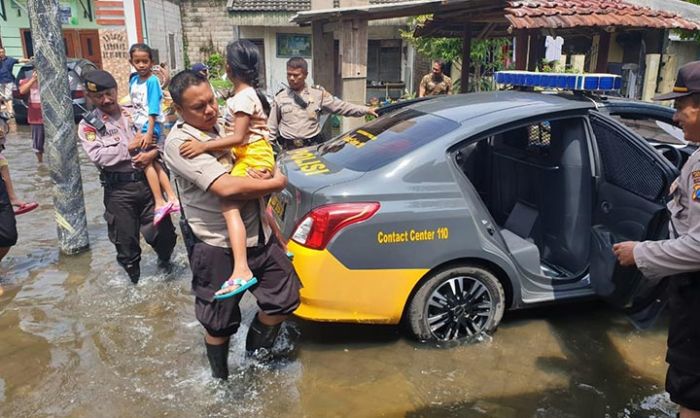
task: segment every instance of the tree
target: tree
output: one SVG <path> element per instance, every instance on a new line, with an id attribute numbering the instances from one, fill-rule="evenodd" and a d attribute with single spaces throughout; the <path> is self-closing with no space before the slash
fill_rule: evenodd
<path id="1" fill-rule="evenodd" d="M 696 31 L 683 30 L 679 31 L 681 38 L 686 39 L 691 39 L 700 42 L 700 32 Z M 691 4 L 700 5 L 700 0 L 683 0 Z"/>
<path id="2" fill-rule="evenodd" d="M 507 38 L 493 39 L 479 40 L 472 43 L 470 56 L 472 65 L 470 69 L 472 80 L 470 87 L 471 91 L 490 90 L 492 85 L 490 77 L 493 72 L 504 68 L 504 47 L 510 45 L 511 41 Z M 401 30 L 401 37 L 415 47 L 418 52 L 432 59 L 441 59 L 447 62 L 451 62 L 455 65 L 455 69 L 460 69 L 462 61 L 462 42 L 461 38 L 418 37 L 414 36 L 415 29 L 431 19 L 433 15 L 421 15 L 409 19 L 408 30 Z"/>

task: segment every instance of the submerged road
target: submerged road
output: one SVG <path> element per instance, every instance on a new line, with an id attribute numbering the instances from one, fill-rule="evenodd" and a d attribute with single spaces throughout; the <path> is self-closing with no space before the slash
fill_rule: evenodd
<path id="1" fill-rule="evenodd" d="M 29 127 L 22 127 L 8 138 L 6 154 L 20 199 L 39 201 L 40 209 L 17 218 L 20 240 L 0 266 L 0 284 L 5 292 L 0 297 L 0 417 L 9 417 L 403 417 L 598 417 L 673 417 L 676 411 L 664 392 L 666 320 L 649 331 L 637 332 L 622 316 L 598 303 L 567 305 L 506 314 L 498 332 L 481 343 L 444 348 L 409 340 L 398 327 L 322 324 L 293 320 L 284 330 L 276 348 L 289 351 L 289 360 L 264 368 L 243 359 L 244 336 L 254 312 L 254 300 L 247 295 L 243 302 L 244 324 L 232 344 L 230 362 L 232 376 L 225 385 L 211 380 L 202 342 L 203 331 L 195 320 L 189 286 L 190 275 L 182 241 L 177 242 L 174 273 L 167 275 L 157 272 L 155 254 L 147 247 L 142 264 L 142 281 L 134 287 L 117 264 L 102 215 L 102 192 L 96 169 L 81 156 L 91 251 L 74 257 L 59 256 L 52 206 L 51 187 L 47 166 L 37 166 L 32 151 Z"/>

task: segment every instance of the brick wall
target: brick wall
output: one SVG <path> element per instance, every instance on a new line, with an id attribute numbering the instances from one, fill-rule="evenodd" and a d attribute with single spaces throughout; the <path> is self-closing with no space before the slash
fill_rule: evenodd
<path id="1" fill-rule="evenodd" d="M 187 40 L 187 48 L 185 52 L 191 63 L 202 61 L 209 55 L 208 51 L 212 46 L 216 50 L 223 53 L 227 43 L 234 39 L 235 27 L 226 7 L 227 2 L 220 0 L 182 0 L 181 5 L 183 33 Z"/>
<path id="2" fill-rule="evenodd" d="M 184 65 L 183 46 L 182 25 L 179 5 L 172 1 L 162 0 L 145 0 L 145 6 L 144 11 L 146 18 L 148 41 L 149 46 L 158 50 L 159 61 L 167 63 L 169 68 L 173 68 L 172 63 L 170 39 L 171 33 L 174 37 L 174 58 L 175 64 L 174 69 L 182 69 Z"/>

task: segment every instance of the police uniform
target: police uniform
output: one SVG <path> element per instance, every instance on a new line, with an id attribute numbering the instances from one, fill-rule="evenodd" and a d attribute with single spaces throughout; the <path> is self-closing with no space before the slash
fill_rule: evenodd
<path id="1" fill-rule="evenodd" d="M 666 382 L 666 388 L 674 402 L 689 409 L 700 410 L 700 149 L 691 155 L 683 167 L 679 176 L 670 187 L 670 200 L 667 206 L 671 216 L 670 229 L 671 239 L 659 241 L 646 241 L 637 244 L 634 249 L 635 262 L 640 271 L 649 279 L 658 279 L 671 275 L 668 282 L 670 318 L 666 360 L 669 365 Z M 693 93 L 700 93 L 700 61 L 684 65 L 680 70 L 673 93 L 657 96 L 654 100 L 669 100 Z"/>
<path id="2" fill-rule="evenodd" d="M 147 243 L 152 246 L 158 256 L 160 267 L 167 268 L 176 242 L 175 229 L 168 215 L 157 227 L 153 225 L 154 207 L 154 199 L 142 169 L 135 168 L 132 164 L 132 159 L 127 146 L 134 139 L 134 132 L 126 115 L 120 114 L 117 118 L 95 108 L 90 117 L 81 121 L 78 128 L 78 135 L 82 146 L 88 157 L 100 170 L 100 178 L 104 188 L 105 218 L 107 222 L 109 239 L 115 245 L 118 263 L 127 271 L 132 282 L 136 283 L 140 276 L 140 266 L 141 253 L 139 232 L 143 235 Z M 111 75 L 103 71 L 94 71 L 85 75 L 86 87 L 88 91 L 97 92 L 117 87 Z"/>
<path id="3" fill-rule="evenodd" d="M 311 87 L 305 86 L 299 93 L 289 88 L 284 89 L 277 93 L 272 104 L 268 124 L 271 139 L 275 141 L 285 149 L 293 149 L 315 144 L 322 143 L 324 139 L 321 134 L 320 117 L 322 112 L 337 114 L 344 116 L 360 117 L 365 115 L 370 111 L 370 107 L 351 104 L 341 100 L 318 86 Z"/>
<path id="4" fill-rule="evenodd" d="M 182 144 L 191 140 L 206 141 L 218 138 L 223 131 L 222 126 L 216 126 L 213 132 L 204 132 L 179 119 L 168 135 L 164 150 L 164 159 L 174 176 L 179 192 L 185 223 L 181 218 L 182 236 L 191 237 L 186 243 L 192 274 L 192 289 L 195 295 L 195 315 L 210 336 L 222 338 L 228 338 L 237 331 L 241 320 L 239 302 L 243 293 L 227 299 L 219 300 L 214 299 L 214 294 L 231 275 L 233 262 L 226 222 L 221 211 L 220 198 L 208 189 L 219 177 L 228 175 L 233 165 L 230 152 L 204 153 L 190 159 L 181 156 L 179 150 Z M 291 263 L 262 218 L 265 209 L 263 199 L 247 200 L 239 211 L 246 230 L 248 264 L 259 283 L 249 289 L 255 297 L 260 309 L 268 315 L 290 315 L 299 305 L 300 281 Z M 258 347 L 271 347 L 280 326 L 267 327 L 259 322 L 256 316 L 249 329 L 245 350 L 252 351 Z M 222 346 L 206 344 L 207 353 L 214 377 L 226 379 L 227 375 L 228 342 Z"/>
<path id="5" fill-rule="evenodd" d="M 443 74 L 439 79 L 435 79 L 432 73 L 425 75 L 422 79 L 420 83 L 424 90 L 424 95 L 429 96 L 447 94 L 451 94 L 452 90 L 452 84 L 451 79 Z"/>

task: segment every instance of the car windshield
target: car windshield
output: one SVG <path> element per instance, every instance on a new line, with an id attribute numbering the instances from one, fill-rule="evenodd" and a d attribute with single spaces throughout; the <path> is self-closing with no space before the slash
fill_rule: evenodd
<path id="1" fill-rule="evenodd" d="M 320 155 L 330 163 L 356 171 L 366 172 L 379 168 L 424 145 L 456 129 L 459 124 L 451 120 L 409 109 L 376 119 L 360 128 L 338 137 L 326 143 L 319 148 Z"/>

